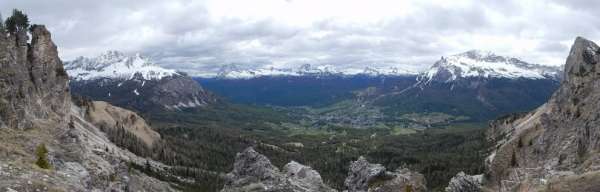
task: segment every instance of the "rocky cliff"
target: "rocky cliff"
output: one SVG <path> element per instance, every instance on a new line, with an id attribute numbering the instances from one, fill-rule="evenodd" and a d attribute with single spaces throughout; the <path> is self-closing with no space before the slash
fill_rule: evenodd
<path id="1" fill-rule="evenodd" d="M 333 192 L 337 191 L 324 184 L 319 173 L 311 168 L 293 161 L 284 166 L 283 171 L 272 165 L 269 159 L 255 151 L 253 148 L 248 148 L 242 152 L 237 154 L 232 172 L 228 173 L 226 177 L 226 184 L 221 192 L 245 192 L 249 191 L 294 192 Z M 345 192 L 422 192 L 427 191 L 424 176 L 418 173 L 405 169 L 400 169 L 393 172 L 388 171 L 382 165 L 369 163 L 364 157 L 360 157 L 357 161 L 352 162 L 349 168 L 348 176 L 345 181 Z"/>
<path id="2" fill-rule="evenodd" d="M 64 122 L 66 115 L 69 111 L 70 97 L 68 85 L 68 76 L 63 68 L 62 63 L 58 57 L 56 45 L 50 39 L 50 33 L 42 26 L 36 25 L 31 27 L 31 43 L 28 43 L 29 39 L 26 31 L 20 31 L 15 34 L 7 34 L 0 32 L 0 82 L 0 127 L 13 127 L 21 129 L 30 128 L 35 125 L 32 123 L 38 119 L 53 119 Z"/>
<path id="3" fill-rule="evenodd" d="M 115 145 L 107 137 L 98 127 L 89 121 L 85 110 L 72 103 L 68 85 L 68 77 L 58 56 L 56 45 L 52 42 L 50 33 L 44 26 L 35 25 L 30 28 L 31 42 L 28 42 L 28 31 L 23 31 L 7 34 L 0 30 L 0 103 L 0 191 L 173 191 L 169 184 L 147 176 L 139 171 L 130 168 L 132 164 L 142 165 L 146 164 L 157 170 L 166 169 L 166 166 L 154 161 L 140 157 Z M 128 123 L 126 119 L 113 118 L 117 123 L 128 126 L 137 124 Z"/>
<path id="4" fill-rule="evenodd" d="M 600 188 L 600 133 L 600 87 L 600 71 L 598 63 L 600 59 L 600 47 L 588 40 L 578 37 L 573 44 L 566 62 L 564 73 L 564 79 L 559 88 L 553 95 L 546 104 L 529 113 L 508 116 L 492 123 L 488 135 L 489 140 L 496 143 L 494 150 L 486 161 L 487 169 L 482 190 L 487 191 L 596 191 Z"/>

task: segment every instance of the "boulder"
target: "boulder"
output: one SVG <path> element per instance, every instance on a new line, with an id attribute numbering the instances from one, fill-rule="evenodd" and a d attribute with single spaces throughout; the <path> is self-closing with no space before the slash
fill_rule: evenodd
<path id="1" fill-rule="evenodd" d="M 288 163 L 284 168 L 284 172 L 281 172 L 278 168 L 271 164 L 270 160 L 263 155 L 257 152 L 250 146 L 242 152 L 237 154 L 236 156 L 233 170 L 226 175 L 226 183 L 221 192 L 268 192 L 322 192 L 335 191 L 324 184 L 319 173 L 315 171 L 311 168 L 295 162 Z"/>
<path id="2" fill-rule="evenodd" d="M 470 176 L 472 175 L 467 175 L 463 172 L 461 172 L 457 174 L 457 175 L 453 177 L 449 183 L 448 187 L 444 188 L 446 192 L 482 192 L 482 179 L 483 175 L 478 175 Z"/>
<path id="3" fill-rule="evenodd" d="M 349 168 L 349 173 L 344 183 L 348 191 L 349 192 L 390 192 L 403 191 L 422 192 L 427 191 L 425 178 L 422 174 L 405 169 L 399 169 L 392 172 L 386 171 L 385 167 L 379 164 L 371 164 L 365 158 L 361 156 L 356 161 L 352 162 Z"/>

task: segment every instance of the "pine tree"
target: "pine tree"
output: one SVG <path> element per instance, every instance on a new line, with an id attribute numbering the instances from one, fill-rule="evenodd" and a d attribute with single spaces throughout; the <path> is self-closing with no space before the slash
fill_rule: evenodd
<path id="1" fill-rule="evenodd" d="M 25 30 L 29 27 L 29 21 L 28 16 L 21 11 L 16 9 L 13 9 L 12 15 L 6 19 L 5 24 L 5 26 L 9 32 L 14 33 Z"/>

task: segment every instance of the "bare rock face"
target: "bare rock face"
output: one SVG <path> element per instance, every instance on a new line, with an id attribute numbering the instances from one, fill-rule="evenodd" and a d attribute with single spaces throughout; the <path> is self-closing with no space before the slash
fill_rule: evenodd
<path id="1" fill-rule="evenodd" d="M 150 98 L 150 101 L 170 110 L 177 110 L 205 106 L 219 102 L 218 101 L 217 97 L 210 92 L 202 88 L 198 83 L 188 76 L 176 76 L 162 79 L 150 92 L 154 97 Z"/>
<path id="2" fill-rule="evenodd" d="M 248 148 L 242 152 L 237 154 L 233 171 L 227 174 L 225 187 L 220 192 L 248 192 L 252 191 L 261 192 L 259 191 L 270 192 L 334 192 L 334 190 L 324 184 L 319 173 L 306 166 L 300 164 L 296 162 L 289 162 L 284 168 L 284 172 L 281 172 L 278 168 L 271 164 L 270 160 L 263 155 L 258 153 L 252 148 Z"/>
<path id="3" fill-rule="evenodd" d="M 28 32 L 22 31 L 8 35 L 0 31 L 0 76 L 0 127 L 12 127 L 21 129 L 32 128 L 33 122 L 37 119 L 56 119 L 64 121 L 69 110 L 70 100 L 70 95 L 68 85 L 68 77 L 57 54 L 57 48 L 50 38 L 50 34 L 43 25 L 35 25 L 31 27 L 31 44 L 27 43 L 28 39 Z"/>
<path id="4" fill-rule="evenodd" d="M 505 118 L 492 123 L 488 138 L 496 143 L 495 149 L 487 160 L 487 178 L 483 185 L 493 191 L 555 191 L 560 185 L 560 191 L 579 191 L 596 185 L 600 180 L 597 176 L 600 170 L 600 116 L 600 70 L 598 62 L 600 58 L 600 47 L 588 40 L 578 37 L 572 47 L 565 66 L 564 79 L 560 87 L 546 104 L 529 113 Z M 564 184 L 568 180 L 570 184 Z"/>
<path id="5" fill-rule="evenodd" d="M 386 171 L 386 168 L 379 164 L 371 164 L 362 155 L 358 160 L 351 163 L 349 170 L 349 174 L 344 183 L 347 188 L 348 192 L 386 192 L 407 191 L 422 192 L 427 191 L 425 179 L 423 175 L 416 172 L 413 172 L 407 169 L 400 169 L 393 172 Z"/>
<path id="6" fill-rule="evenodd" d="M 272 165 L 267 157 L 258 153 L 253 148 L 249 148 L 237 154 L 233 171 L 226 175 L 226 184 L 221 192 L 247 192 L 251 191 L 296 192 L 335 192 L 336 190 L 331 188 L 324 184 L 319 173 L 311 168 L 293 161 L 285 165 L 282 172 L 276 167 Z M 393 172 L 386 171 L 386 168 L 379 164 L 370 164 L 364 157 L 360 157 L 357 161 L 352 162 L 349 170 L 349 174 L 345 181 L 346 192 L 422 192 L 427 191 L 425 179 L 423 175 L 406 169 L 399 169 Z"/>
<path id="7" fill-rule="evenodd" d="M 477 175 L 473 176 L 467 175 L 463 172 L 461 172 L 452 178 L 449 184 L 445 189 L 446 192 L 482 192 L 482 183 L 483 175 Z"/>
<path id="8" fill-rule="evenodd" d="M 50 33 L 42 25 L 35 25 L 30 28 L 31 43 L 28 43 L 28 35 L 26 31 L 8 34 L 0 30 L 0 191 L 167 191 L 175 191 L 169 184 L 146 175 L 129 167 L 130 163 L 141 165 L 147 164 L 157 171 L 166 170 L 166 166 L 154 161 L 140 157 L 115 145 L 106 136 L 98 127 L 84 118 L 85 111 L 72 103 L 67 83 L 68 77 L 58 56 L 56 45 L 52 42 Z M 135 122 L 126 126 L 135 126 Z"/>
<path id="9" fill-rule="evenodd" d="M 294 161 L 292 161 L 284 166 L 283 170 L 285 174 L 293 184 L 309 191 L 328 191 L 332 192 L 335 191 L 326 186 L 323 182 L 321 177 L 319 173 L 310 167 L 300 164 Z"/>

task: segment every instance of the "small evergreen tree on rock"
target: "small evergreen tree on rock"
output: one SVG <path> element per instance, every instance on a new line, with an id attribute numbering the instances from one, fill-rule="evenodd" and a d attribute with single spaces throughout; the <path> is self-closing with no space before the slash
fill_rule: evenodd
<path id="1" fill-rule="evenodd" d="M 6 19 L 5 24 L 6 29 L 11 33 L 14 33 L 26 30 L 29 26 L 29 21 L 28 16 L 21 11 L 16 9 L 14 9 L 11 16 Z"/>

